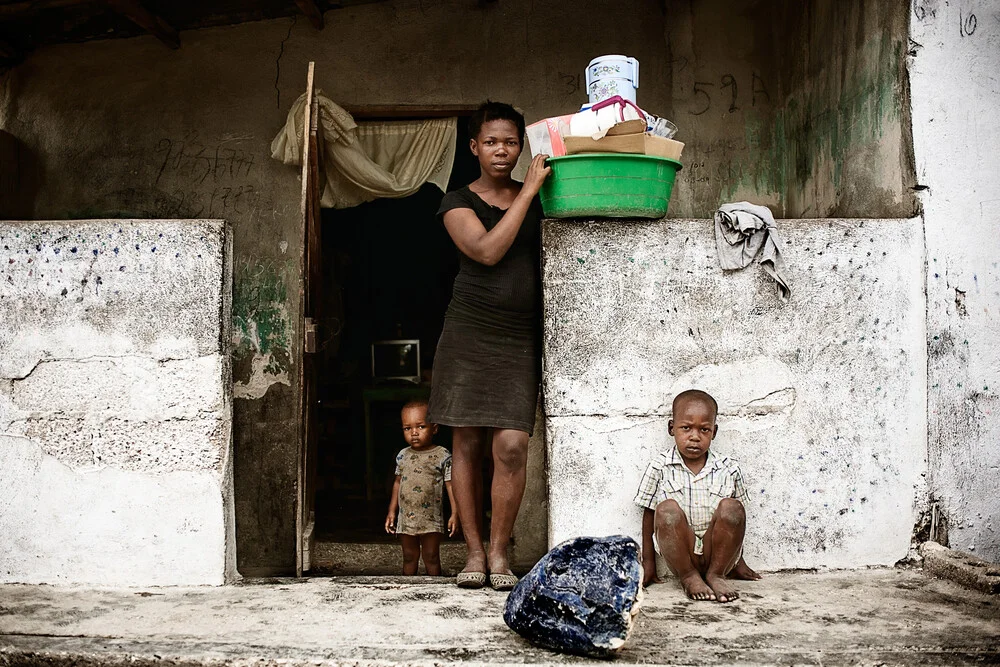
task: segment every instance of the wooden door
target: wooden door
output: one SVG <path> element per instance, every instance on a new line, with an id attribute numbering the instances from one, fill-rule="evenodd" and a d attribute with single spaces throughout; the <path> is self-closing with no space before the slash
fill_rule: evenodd
<path id="1" fill-rule="evenodd" d="M 307 96 L 304 114 L 301 206 L 300 309 L 303 315 L 301 351 L 300 400 L 300 425 L 297 490 L 296 527 L 296 572 L 298 576 L 309 569 L 314 540 L 315 512 L 315 485 L 317 465 L 317 423 L 318 383 L 317 353 L 318 322 L 321 315 L 321 291 L 322 287 L 320 205 L 322 143 L 318 128 L 318 106 L 315 102 L 314 79 L 314 63 L 309 62 L 307 77 Z"/>

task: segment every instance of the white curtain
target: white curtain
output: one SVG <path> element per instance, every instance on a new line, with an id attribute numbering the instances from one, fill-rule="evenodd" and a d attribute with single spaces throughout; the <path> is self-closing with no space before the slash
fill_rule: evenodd
<path id="1" fill-rule="evenodd" d="M 330 208 L 346 208 L 379 198 L 400 198 L 414 193 L 427 181 L 446 191 L 454 161 L 457 119 L 451 118 L 415 121 L 369 122 L 357 124 L 349 113 L 317 90 L 314 100 L 319 107 L 319 125 L 322 136 L 325 178 L 320 206 Z M 293 104 L 284 127 L 271 143 L 272 157 L 286 164 L 301 165 L 305 98 L 304 93 Z"/>

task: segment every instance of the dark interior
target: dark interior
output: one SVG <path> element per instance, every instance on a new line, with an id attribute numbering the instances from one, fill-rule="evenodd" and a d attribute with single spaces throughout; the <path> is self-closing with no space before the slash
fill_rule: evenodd
<path id="1" fill-rule="evenodd" d="M 383 530 L 394 477 L 394 458 L 405 445 L 400 428 L 400 409 L 408 398 L 427 398 L 434 354 L 458 265 L 456 249 L 436 215 L 443 194 L 435 185 L 425 184 L 416 194 L 400 199 L 380 199 L 349 209 L 324 209 L 322 222 L 324 312 L 320 353 L 317 469 L 315 513 L 317 539 L 338 542 L 377 542 L 395 539 Z M 371 345 L 374 340 L 419 339 L 423 381 L 418 385 L 404 381 L 375 381 L 372 376 Z M 468 150 L 467 118 L 459 118 L 456 156 L 448 190 L 460 188 L 479 177 L 478 163 Z M 450 432 L 443 426 L 434 442 L 450 449 Z M 367 433 L 365 423 L 366 397 L 370 422 Z M 372 473 L 368 480 L 369 447 Z"/>

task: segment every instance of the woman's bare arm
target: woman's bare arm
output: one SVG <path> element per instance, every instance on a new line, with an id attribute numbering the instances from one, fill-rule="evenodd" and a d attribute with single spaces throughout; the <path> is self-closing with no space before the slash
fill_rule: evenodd
<path id="1" fill-rule="evenodd" d="M 482 264 L 491 266 L 497 264 L 505 255 L 512 245 L 524 220 L 532 201 L 552 168 L 545 166 L 546 155 L 538 155 L 533 159 L 521 190 L 505 214 L 492 230 L 487 231 L 472 209 L 461 208 L 448 211 L 444 214 L 444 224 L 449 234 L 456 245 L 465 255 Z"/>

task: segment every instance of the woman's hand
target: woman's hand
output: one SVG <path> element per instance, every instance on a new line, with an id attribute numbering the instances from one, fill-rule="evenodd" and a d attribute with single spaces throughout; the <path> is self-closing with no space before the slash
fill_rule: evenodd
<path id="1" fill-rule="evenodd" d="M 523 184 L 522 189 L 528 191 L 532 197 L 536 196 L 546 178 L 551 172 L 551 167 L 546 165 L 545 161 L 550 157 L 545 154 L 539 154 L 534 157 L 531 162 Z"/>
<path id="2" fill-rule="evenodd" d="M 386 516 L 385 525 L 385 531 L 390 534 L 395 534 L 395 520 L 396 518 L 394 514 L 390 514 Z"/>

